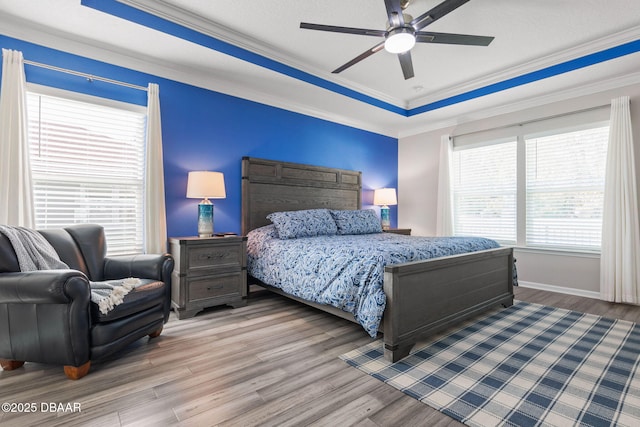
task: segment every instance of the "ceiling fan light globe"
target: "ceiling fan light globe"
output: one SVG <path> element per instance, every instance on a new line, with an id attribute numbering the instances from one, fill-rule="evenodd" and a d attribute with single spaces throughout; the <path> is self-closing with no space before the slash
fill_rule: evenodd
<path id="1" fill-rule="evenodd" d="M 388 36 L 385 41 L 385 50 L 391 53 L 397 54 L 398 53 L 403 53 L 412 49 L 416 42 L 415 36 L 409 32 L 397 32 Z"/>

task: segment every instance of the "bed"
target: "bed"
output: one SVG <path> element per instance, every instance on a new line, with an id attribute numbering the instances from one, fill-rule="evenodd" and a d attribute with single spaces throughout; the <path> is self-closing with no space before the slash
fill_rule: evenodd
<path id="1" fill-rule="evenodd" d="M 513 302 L 513 249 L 497 247 L 473 252 L 424 260 L 385 265 L 383 271 L 384 310 L 380 327 L 386 359 L 395 362 L 408 355 L 417 340 L 422 339 L 495 306 L 510 306 Z M 242 161 L 242 234 L 246 235 L 253 230 L 264 231 L 271 222 L 267 216 L 273 213 L 317 209 L 340 210 L 361 210 L 361 172 L 246 157 Z M 247 282 L 263 286 L 272 291 L 351 321 L 358 322 L 353 314 L 326 304 L 316 303 L 288 293 L 250 275 Z M 382 240 L 392 238 L 383 233 Z M 404 239 L 413 237 L 397 236 Z"/>

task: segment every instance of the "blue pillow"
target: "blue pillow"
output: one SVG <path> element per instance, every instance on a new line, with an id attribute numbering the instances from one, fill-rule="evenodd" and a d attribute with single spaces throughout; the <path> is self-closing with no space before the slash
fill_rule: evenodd
<path id="1" fill-rule="evenodd" d="M 366 209 L 364 210 L 334 210 L 330 211 L 331 215 L 335 221 L 338 229 L 338 234 L 342 235 L 353 234 L 362 234 L 381 233 L 382 231 L 381 223 L 374 209 Z"/>
<path id="2" fill-rule="evenodd" d="M 280 239 L 289 239 L 301 237 L 310 237 L 324 235 L 335 235 L 338 231 L 336 224 L 328 209 L 314 209 L 310 210 L 305 210 L 270 213 L 266 218 L 273 222 L 278 233 Z"/>

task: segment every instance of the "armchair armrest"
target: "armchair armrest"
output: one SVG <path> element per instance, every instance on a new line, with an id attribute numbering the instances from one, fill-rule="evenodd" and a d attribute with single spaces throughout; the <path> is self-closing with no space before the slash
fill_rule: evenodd
<path id="1" fill-rule="evenodd" d="M 106 257 L 104 264 L 104 276 L 105 280 L 115 280 L 130 277 L 159 280 L 167 283 L 169 282 L 174 265 L 173 257 L 169 254 L 137 254 L 139 255 Z"/>
<path id="2" fill-rule="evenodd" d="M 57 364 L 73 367 L 78 367 L 89 361 L 90 353 L 90 286 L 87 278 L 81 271 L 64 269 L 66 270 L 45 270 L 26 272 L 0 273 L 0 316 L 3 320 L 0 324 L 0 357 L 10 360 Z"/>
<path id="3" fill-rule="evenodd" d="M 87 278 L 82 272 L 75 270 L 40 270 L 29 272 L 17 272 L 0 274 L 0 303 L 4 304 L 13 303 L 38 304 L 66 304 L 78 301 L 88 305 L 90 298 L 90 286 Z"/>

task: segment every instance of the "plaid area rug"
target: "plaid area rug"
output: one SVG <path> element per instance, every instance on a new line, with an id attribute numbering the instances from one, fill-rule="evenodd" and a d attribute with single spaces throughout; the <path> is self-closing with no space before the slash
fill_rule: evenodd
<path id="1" fill-rule="evenodd" d="M 511 307 L 490 313 L 461 325 L 459 329 L 436 337 L 404 359 L 392 364 L 384 359 L 381 342 L 377 341 L 341 356 L 349 364 L 398 389 L 449 416 L 471 426 L 621 426 L 640 426 L 640 328 L 634 323 L 529 303 L 520 302 Z"/>

